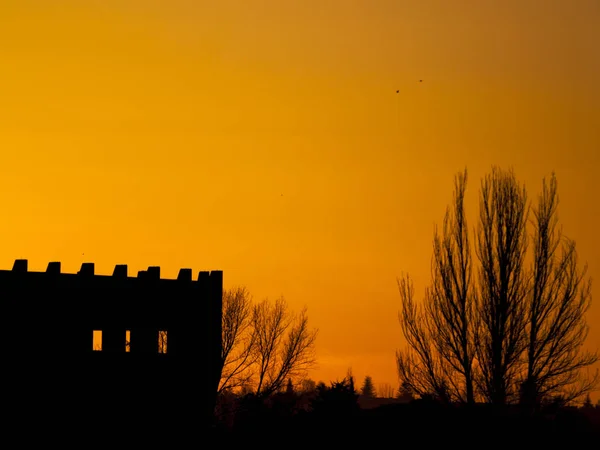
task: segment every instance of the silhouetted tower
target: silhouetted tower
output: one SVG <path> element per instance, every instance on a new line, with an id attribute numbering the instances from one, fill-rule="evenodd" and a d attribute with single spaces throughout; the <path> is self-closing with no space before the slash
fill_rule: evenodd
<path id="1" fill-rule="evenodd" d="M 194 433 L 211 420 L 220 375 L 218 370 L 221 351 L 221 331 L 223 271 L 201 271 L 194 281 L 191 269 L 180 269 L 177 279 L 160 279 L 160 267 L 153 266 L 131 278 L 126 265 L 116 265 L 112 275 L 95 275 L 94 263 L 84 263 L 77 274 L 62 274 L 60 262 L 50 262 L 45 272 L 28 272 L 27 260 L 16 260 L 12 270 L 0 270 L 0 299 L 1 323 L 5 331 L 6 364 L 3 372 L 11 389 L 4 398 L 16 417 L 33 424 L 37 419 L 47 427 L 61 423 L 106 433 L 128 430 L 130 435 L 150 430 L 154 433 Z"/>

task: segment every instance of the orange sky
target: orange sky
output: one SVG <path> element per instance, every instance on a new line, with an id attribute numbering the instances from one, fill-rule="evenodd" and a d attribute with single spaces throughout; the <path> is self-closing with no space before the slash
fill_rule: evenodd
<path id="1" fill-rule="evenodd" d="M 588 261 L 591 277 L 600 278 L 599 196 L 600 128 L 600 3 L 596 0 L 363 0 L 166 0 L 5 0 L 0 4 L 0 179 L 0 268 L 9 269 L 16 258 L 28 258 L 31 270 L 44 270 L 48 261 L 62 260 L 64 272 L 76 272 L 83 261 L 95 261 L 98 273 L 110 274 L 115 264 L 128 263 L 132 274 L 150 265 L 161 265 L 163 277 L 175 277 L 180 267 L 224 271 L 225 288 L 244 283 L 257 299 L 283 295 L 296 310 L 306 305 L 313 325 L 319 328 L 318 348 L 319 366 L 311 375 L 317 380 L 340 380 L 350 366 L 358 380 L 370 374 L 376 383 L 397 384 L 394 352 L 401 344 L 397 314 L 400 304 L 395 278 L 405 271 L 413 274 L 419 295 L 428 280 L 433 224 L 440 223 L 452 193 L 453 175 L 466 166 L 470 172 L 469 204 L 475 206 L 479 181 L 492 165 L 512 166 L 535 198 L 543 177 L 556 170 L 561 201 L 559 212 L 565 233 L 577 241 L 582 262 Z M 600 286 L 592 287 L 597 300 L 589 314 L 591 346 L 600 347 Z"/>

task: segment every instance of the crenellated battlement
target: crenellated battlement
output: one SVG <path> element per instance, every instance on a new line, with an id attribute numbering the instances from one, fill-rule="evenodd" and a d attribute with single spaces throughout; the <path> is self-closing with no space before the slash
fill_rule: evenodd
<path id="1" fill-rule="evenodd" d="M 166 281 L 192 281 L 193 270 L 189 268 L 181 268 L 176 279 L 161 279 L 160 276 L 160 266 L 149 266 L 147 270 L 139 270 L 136 277 L 129 277 L 127 264 L 117 264 L 114 269 L 112 275 L 99 275 L 95 274 L 95 263 L 91 262 L 83 262 L 77 275 L 87 276 L 104 277 L 110 276 L 118 278 L 135 278 L 143 280 L 154 279 L 159 279 Z M 13 265 L 11 273 L 43 273 L 56 275 L 61 273 L 61 262 L 57 261 L 49 262 L 45 272 L 28 272 L 28 259 L 16 259 Z M 196 281 L 200 281 L 204 274 L 210 274 L 214 272 L 215 276 L 222 276 L 222 271 L 200 271 Z M 5 270 L 0 270 L 0 272 L 10 272 Z"/>
<path id="2" fill-rule="evenodd" d="M 210 329 L 220 330 L 223 271 L 199 271 L 196 280 L 192 279 L 192 269 L 182 267 L 176 279 L 160 279 L 160 266 L 152 266 L 140 271 L 133 277 L 129 276 L 127 264 L 116 264 L 112 275 L 96 275 L 94 263 L 84 262 L 77 273 L 61 273 L 61 262 L 50 262 L 45 272 L 28 271 L 28 260 L 20 259 L 15 261 L 11 271 L 0 270 L 0 293 L 4 298 L 4 309 L 13 309 L 12 317 L 27 317 L 28 322 L 33 323 L 39 320 L 63 325 L 60 329 L 71 329 L 69 351 L 87 352 L 93 350 L 92 337 L 93 330 L 103 330 L 103 339 L 110 344 L 101 346 L 109 351 L 125 350 L 123 345 L 111 345 L 113 333 L 117 333 L 124 343 L 125 331 L 139 330 L 131 343 L 130 352 L 158 347 L 147 340 L 158 340 L 158 331 L 167 331 L 172 343 L 169 347 L 178 354 L 189 345 L 201 347 L 200 336 Z M 143 342 L 137 341 L 140 334 L 153 336 L 144 338 Z"/>

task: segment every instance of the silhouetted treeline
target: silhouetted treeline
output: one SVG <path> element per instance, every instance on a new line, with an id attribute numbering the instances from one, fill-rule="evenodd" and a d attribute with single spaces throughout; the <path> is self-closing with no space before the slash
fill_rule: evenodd
<path id="1" fill-rule="evenodd" d="M 396 446 L 409 445 L 452 445 L 460 443 L 465 447 L 482 447 L 528 442 L 539 444 L 568 440 L 572 442 L 600 437 L 600 407 L 578 408 L 552 405 L 535 414 L 526 413 L 522 408 L 515 407 L 499 408 L 490 404 L 466 405 L 447 405 L 427 396 L 405 403 L 391 404 L 370 409 L 361 409 L 352 377 L 328 384 L 319 383 L 314 390 L 297 392 L 287 389 L 267 397 L 251 394 L 241 395 L 227 394 L 220 397 L 215 433 L 224 445 L 257 444 L 268 447 L 293 448 L 303 445 L 317 445 L 325 442 L 337 445 L 367 445 L 377 443 L 390 443 Z"/>

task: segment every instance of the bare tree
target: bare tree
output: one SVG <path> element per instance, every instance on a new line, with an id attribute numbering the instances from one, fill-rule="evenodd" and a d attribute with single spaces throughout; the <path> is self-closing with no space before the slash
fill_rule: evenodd
<path id="1" fill-rule="evenodd" d="M 528 282 L 524 264 L 527 242 L 526 224 L 528 212 L 526 189 L 518 183 L 512 170 L 506 172 L 494 166 L 491 173 L 482 180 L 480 195 L 480 216 L 476 250 L 480 265 L 478 303 L 477 354 L 481 375 L 479 385 L 484 395 L 491 403 L 501 405 L 507 403 L 512 396 L 519 365 L 520 357 L 524 349 L 525 303 Z"/>
<path id="2" fill-rule="evenodd" d="M 313 392 L 316 390 L 317 383 L 313 380 L 309 378 L 305 378 L 301 380 L 300 385 L 300 392 L 306 393 Z"/>
<path id="3" fill-rule="evenodd" d="M 317 329 L 309 329 L 307 312 L 304 308 L 299 315 L 294 315 L 289 311 L 286 301 L 281 297 L 273 303 L 265 300 L 254 306 L 252 318 L 255 340 L 253 347 L 253 354 L 255 358 L 257 383 L 256 394 L 266 396 L 280 390 L 286 380 L 290 377 L 300 376 L 305 374 L 307 370 L 313 366 L 315 362 L 314 348 L 317 334 Z"/>
<path id="4" fill-rule="evenodd" d="M 257 359 L 254 351 L 255 335 L 253 327 L 252 315 L 253 309 L 251 296 L 245 287 L 241 286 L 223 291 L 222 333 L 221 374 L 218 393 L 248 385 L 252 377 L 252 366 Z"/>
<path id="5" fill-rule="evenodd" d="M 309 329 L 306 308 L 297 315 L 290 311 L 284 298 L 280 298 L 273 302 L 266 300 L 254 305 L 251 296 L 245 287 L 241 286 L 224 291 L 223 300 L 221 374 L 219 392 L 242 389 L 266 396 L 281 390 L 290 378 L 301 376 L 315 363 L 314 350 L 317 330 Z"/>
<path id="6" fill-rule="evenodd" d="M 387 383 L 380 383 L 376 391 L 377 392 L 377 396 L 381 398 L 394 398 L 396 393 L 394 388 L 393 388 L 391 384 Z"/>
<path id="7" fill-rule="evenodd" d="M 410 392 L 419 396 L 432 395 L 443 400 L 448 400 L 448 380 L 440 356 L 435 347 L 422 305 L 417 305 L 414 300 L 414 289 L 412 281 L 407 274 L 398 279 L 398 285 L 400 293 L 402 306 L 399 315 L 399 319 L 404 337 L 408 346 L 403 350 L 397 350 L 396 355 L 397 369 L 401 385 Z"/>
<path id="8" fill-rule="evenodd" d="M 541 193 L 534 214 L 532 286 L 527 304 L 527 368 L 521 394 L 521 401 L 532 408 L 546 396 L 559 396 L 569 402 L 589 393 L 597 383 L 598 373 L 591 377 L 581 377 L 581 369 L 588 368 L 598 360 L 597 353 L 581 351 L 588 332 L 584 316 L 591 303 L 591 280 L 585 280 L 586 266 L 579 271 L 575 243 L 563 237 L 561 230 L 557 228 L 558 221 L 557 214 L 558 199 L 556 178 L 553 173 L 548 184 L 544 179 Z"/>
<path id="9" fill-rule="evenodd" d="M 467 179 L 466 170 L 455 177 L 455 189 L 452 209 L 446 209 L 441 236 L 436 228 L 434 235 L 432 267 L 432 283 L 426 294 L 425 306 L 427 327 L 433 343 L 443 362 L 443 367 L 446 372 L 446 379 L 453 398 L 470 404 L 474 403 L 473 359 L 475 354 L 473 312 L 474 297 L 471 278 L 471 251 L 464 202 Z"/>
<path id="10" fill-rule="evenodd" d="M 434 232 L 431 285 L 426 289 L 423 305 L 415 303 L 412 283 L 408 275 L 398 281 L 402 305 L 399 317 L 408 348 L 397 353 L 398 374 L 404 391 L 420 396 L 427 394 L 443 399 L 471 403 L 479 396 L 494 404 L 501 405 L 520 399 L 525 404 L 568 402 L 578 399 L 595 388 L 599 380 L 598 371 L 591 375 L 583 373 L 599 360 L 597 352 L 582 351 L 588 330 L 584 317 L 591 303 L 591 281 L 586 278 L 586 267 L 578 267 L 575 243 L 563 237 L 557 226 L 557 183 L 553 174 L 548 184 L 544 179 L 542 194 L 534 211 L 532 252 L 528 253 L 528 230 L 529 208 L 525 187 L 517 182 L 514 172 L 494 168 L 482 181 L 479 194 L 479 225 L 475 232 L 475 249 L 478 265 L 476 279 L 471 280 L 471 254 L 464 204 L 467 175 L 466 171 L 456 176 L 453 207 L 447 209 L 442 230 Z M 526 267 L 526 259 L 531 257 L 532 269 Z"/>
<path id="11" fill-rule="evenodd" d="M 402 384 L 408 384 L 413 392 L 419 395 L 430 394 L 470 403 L 474 403 L 473 361 L 475 352 L 473 314 L 474 295 L 471 278 L 471 252 L 464 203 L 467 179 L 466 170 L 456 176 L 453 207 L 447 208 L 441 233 L 436 229 L 434 233 L 432 267 L 432 284 L 426 291 L 423 311 L 414 304 L 412 286 L 407 278 L 399 282 L 403 308 L 400 321 L 410 349 L 397 354 L 398 367 Z"/>

